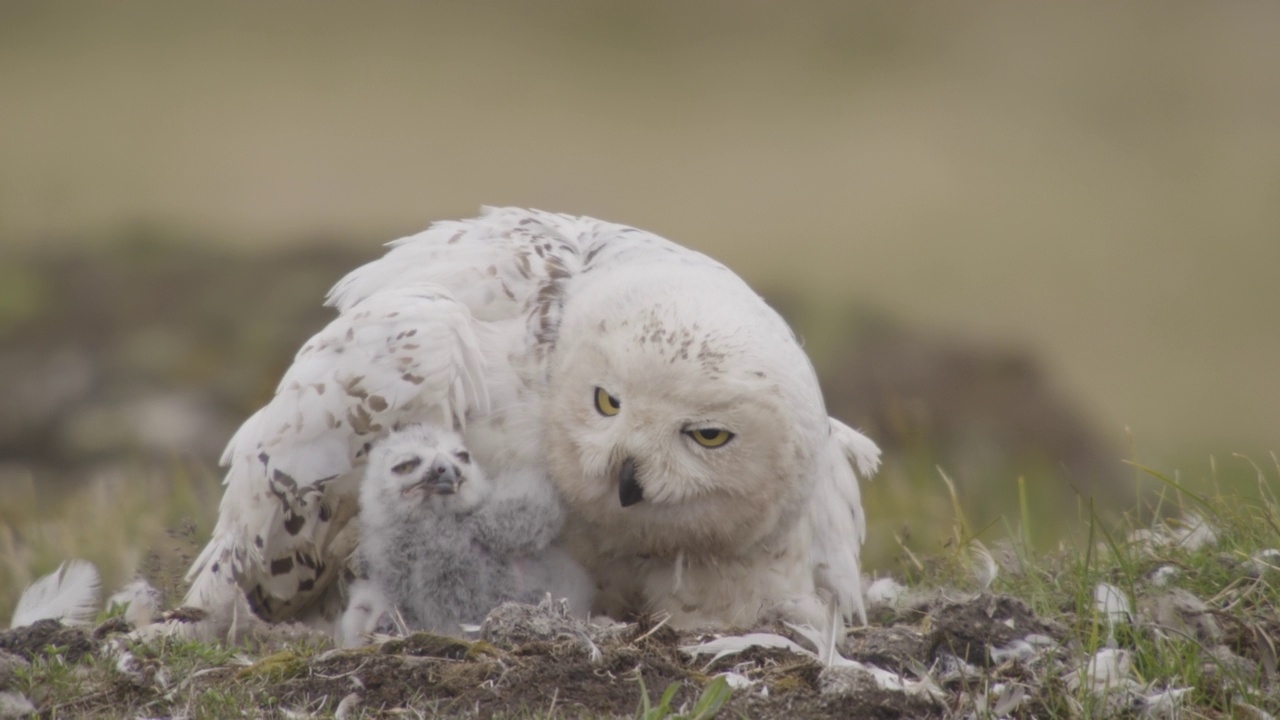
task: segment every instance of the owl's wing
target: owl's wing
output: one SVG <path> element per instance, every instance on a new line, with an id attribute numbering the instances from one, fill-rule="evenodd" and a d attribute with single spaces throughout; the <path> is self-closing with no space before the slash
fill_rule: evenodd
<path id="1" fill-rule="evenodd" d="M 860 552 L 866 533 L 866 520 L 861 501 L 858 477 L 869 478 L 878 469 L 880 452 L 872 440 L 832 417 L 829 438 L 810 507 L 813 522 L 815 574 L 818 586 L 832 593 L 846 619 L 856 619 L 865 625 L 866 617 L 861 589 Z"/>
<path id="2" fill-rule="evenodd" d="M 528 209 L 486 207 L 477 218 L 437 222 L 423 232 L 391 242 L 387 254 L 349 273 L 330 292 L 329 303 L 342 310 L 387 287 L 414 286 L 429 282 L 446 288 L 482 322 L 528 315 L 532 337 L 542 341 L 553 340 L 566 284 L 588 271 L 631 267 L 658 259 L 665 263 L 691 264 L 731 275 L 728 269 L 714 260 L 645 231 L 587 217 L 579 217 Z"/>
<path id="3" fill-rule="evenodd" d="M 270 620 L 294 616 L 333 577 L 337 547 L 351 538 L 333 538 L 354 511 L 364 446 L 397 422 L 426 421 L 461 422 L 490 402 L 500 406 L 521 382 L 536 384 L 554 347 L 569 283 L 591 268 L 618 267 L 645 257 L 678 255 L 687 261 L 724 269 L 713 261 L 646 232 L 593 219 L 514 208 L 486 208 L 478 218 L 436 223 L 423 232 L 392 242 L 386 255 L 351 272 L 334 287 L 327 300 L 341 314 L 307 344 L 287 372 L 274 398 L 239 429 L 225 453 L 226 489 L 212 540 L 192 567 L 187 603 L 208 609 L 232 607 L 236 592 L 244 591 L 255 610 Z"/>
<path id="4" fill-rule="evenodd" d="M 400 422 L 431 420 L 447 426 L 462 426 L 470 412 L 483 412 L 487 404 L 485 368 L 471 313 L 447 289 L 424 283 L 375 291 L 344 308 L 340 315 L 304 345 L 280 383 L 272 400 L 244 423 L 231 440 L 221 461 L 228 468 L 219 516 L 211 541 L 191 568 L 187 604 L 208 608 L 225 605 L 231 593 L 244 591 L 254 609 L 268 619 L 278 619 L 304 604 L 330 581 L 338 564 L 327 547 L 333 533 L 355 510 L 358 472 L 372 441 Z"/>

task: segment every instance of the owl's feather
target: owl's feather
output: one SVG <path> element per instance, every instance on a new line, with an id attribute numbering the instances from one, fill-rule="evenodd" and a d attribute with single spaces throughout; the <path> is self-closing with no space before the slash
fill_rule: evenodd
<path id="1" fill-rule="evenodd" d="M 84 625 L 92 622 L 99 611 L 100 574 L 92 563 L 82 560 L 72 560 L 59 566 L 57 570 L 35 581 L 22 592 L 12 617 L 11 627 L 17 628 L 33 624 L 41 620 L 54 619 L 70 625 Z"/>
<path id="2" fill-rule="evenodd" d="M 856 477 L 874 472 L 878 454 L 873 442 L 826 416 L 813 370 L 785 322 L 723 264 L 644 231 L 588 218 L 509 208 L 485 210 L 479 218 L 438 223 L 422 233 L 393 242 L 385 256 L 351 272 L 329 294 L 339 316 L 304 346 L 270 402 L 241 426 L 226 451 L 227 486 L 214 536 L 193 567 L 188 604 L 225 606 L 242 591 L 257 614 L 275 621 L 333 607 L 330 589 L 356 543 L 353 518 L 368 446 L 396 426 L 422 421 L 465 430 L 466 445 L 495 478 L 550 473 L 566 499 L 570 518 L 565 541 L 613 598 L 618 613 L 694 606 L 688 622 L 747 621 L 776 605 L 810 607 L 829 594 L 848 617 L 861 615 L 858 556 L 865 529 Z M 735 436 L 721 451 L 691 446 L 690 423 L 731 423 Z M 644 492 L 641 503 L 618 506 L 619 470 L 630 457 Z M 596 385 L 624 395 L 618 417 L 603 420 L 592 403 Z"/>
<path id="3" fill-rule="evenodd" d="M 843 611 L 865 623 L 866 617 L 860 577 L 860 548 L 865 539 L 866 523 L 857 477 L 870 477 L 878 469 L 880 450 L 869 439 L 837 420 L 830 419 L 831 438 L 827 460 L 829 471 L 819 474 L 811 506 L 811 516 L 814 527 L 814 553 L 815 579 L 818 587 L 832 593 Z"/>
<path id="4" fill-rule="evenodd" d="M 332 533 L 355 512 L 358 471 L 372 442 L 399 424 L 423 419 L 461 425 L 468 413 L 487 411 L 488 399 L 484 365 L 468 309 L 439 286 L 392 287 L 356 303 L 303 346 L 278 387 L 274 398 L 239 429 L 224 454 L 223 463 L 229 466 L 219 520 L 212 539 L 191 570 L 194 581 L 188 603 L 204 607 L 238 586 L 248 592 L 251 606 L 268 620 L 285 619 L 327 586 L 343 559 L 328 551 Z"/>

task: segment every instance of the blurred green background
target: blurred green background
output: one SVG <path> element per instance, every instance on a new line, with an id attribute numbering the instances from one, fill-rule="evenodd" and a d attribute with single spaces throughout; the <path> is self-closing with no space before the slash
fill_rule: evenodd
<path id="1" fill-rule="evenodd" d="M 935 464 L 956 478 L 975 523 L 991 523 L 1016 505 L 1015 477 L 1026 475 L 1047 540 L 1079 516 L 1049 484 L 1106 488 L 1113 508 L 1131 503 L 1129 457 L 1192 481 L 1255 476 L 1239 453 L 1271 466 L 1280 426 L 1280 5 L 1262 2 L 1009 3 L 693 2 L 112 2 L 10 0 L 0 5 L 0 377 L 8 407 L 0 411 L 0 542 L 13 583 L 80 546 L 36 537 L 71 512 L 53 489 L 125 467 L 202 484 L 190 501 L 198 545 L 213 513 L 214 459 L 237 421 L 264 401 L 297 345 L 327 320 L 319 298 L 345 270 L 435 219 L 473 215 L 481 204 L 513 204 L 597 216 L 646 228 L 717 257 L 739 271 L 793 320 L 822 373 L 832 412 L 864 428 L 891 451 L 884 476 L 868 489 L 872 558 L 893 556 L 895 531 L 934 548 L 950 505 Z"/>

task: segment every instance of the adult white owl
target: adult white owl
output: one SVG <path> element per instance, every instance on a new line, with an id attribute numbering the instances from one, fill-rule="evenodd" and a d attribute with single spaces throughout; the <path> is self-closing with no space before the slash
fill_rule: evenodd
<path id="1" fill-rule="evenodd" d="M 356 545 L 358 485 L 369 449 L 389 428 L 425 420 L 463 429 L 473 459 L 492 476 L 530 476 L 506 470 L 536 468 L 551 475 L 569 511 L 561 541 L 599 585 L 595 610 L 616 616 L 666 612 L 675 625 L 749 625 L 771 614 L 817 625 L 836 607 L 847 618 L 863 619 L 858 556 L 866 528 L 856 475 L 875 472 L 879 453 L 873 442 L 827 415 L 814 370 L 787 324 L 735 274 L 712 259 L 646 232 L 598 220 L 522 209 L 486 209 L 478 219 L 437 223 L 423 233 L 393 242 L 387 255 L 348 274 L 329 295 L 340 315 L 302 347 L 270 402 L 242 425 L 223 456 L 227 485 L 213 537 L 191 570 L 188 604 L 218 611 L 244 594 L 255 613 L 267 620 L 336 618 L 341 610 L 336 581 Z"/>

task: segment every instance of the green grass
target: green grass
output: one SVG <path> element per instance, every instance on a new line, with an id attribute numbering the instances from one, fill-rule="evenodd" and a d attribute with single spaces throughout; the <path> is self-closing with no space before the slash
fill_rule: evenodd
<path id="1" fill-rule="evenodd" d="M 175 462 L 166 467 L 143 467 L 100 473 L 73 490 L 47 490 L 33 474 L 4 485 L 5 502 L 0 509 L 0 619 L 6 626 L 21 590 L 35 579 L 56 569 L 63 562 L 76 557 L 92 561 L 102 573 L 104 599 L 137 575 L 144 575 L 165 594 L 169 606 L 180 602 L 185 569 L 212 530 L 221 493 L 220 481 L 212 472 Z"/>
<path id="2" fill-rule="evenodd" d="M 636 720 L 708 720 L 716 716 L 733 693 L 725 678 L 717 677 L 708 682 L 691 709 L 686 712 L 681 712 L 671 706 L 680 687 L 680 683 L 671 683 L 655 705 L 651 704 L 648 691 L 641 676 L 637 676 L 637 681 L 640 685 L 641 697 L 641 704 L 636 713 Z"/>
<path id="3" fill-rule="evenodd" d="M 1081 526 L 1048 549 L 1033 539 L 1032 527 L 1041 522 L 1033 492 L 1017 484 L 1012 499 L 1018 510 L 990 523 L 976 525 L 959 493 L 941 479 L 919 508 L 932 514 L 945 538 L 934 552 L 912 552 L 904 547 L 896 574 L 918 592 L 944 587 L 950 596 L 979 590 L 974 568 L 984 552 L 995 558 L 1000 569 L 988 590 L 1022 599 L 1040 617 L 1064 627 L 1067 638 L 1057 659 L 1031 667 L 1016 679 L 1034 689 L 1030 707 L 1041 717 L 1116 713 L 1115 703 L 1068 681 L 1085 659 L 1112 643 L 1129 653 L 1132 680 L 1147 691 L 1185 687 L 1181 706 L 1186 717 L 1244 717 L 1248 707 L 1271 707 L 1280 697 L 1266 673 L 1280 643 L 1280 623 L 1273 610 L 1280 605 L 1280 568 L 1250 574 L 1248 564 L 1260 551 L 1280 547 L 1280 504 L 1270 488 L 1280 481 L 1280 462 L 1252 466 L 1253 486 L 1234 484 L 1229 492 L 1218 477 L 1196 490 L 1156 470 L 1138 468 L 1153 487 L 1141 504 L 1119 518 L 1102 518 L 1083 505 L 1074 509 Z M 285 703 L 274 693 L 291 679 L 311 676 L 324 648 L 303 645 L 261 655 L 246 655 L 239 649 L 188 641 L 128 645 L 136 663 L 131 673 L 121 670 L 112 660 L 88 658 L 72 665 L 50 651 L 20 672 L 10 688 L 27 695 L 52 717 L 107 716 L 127 711 L 154 714 L 181 712 L 193 717 L 229 717 L 301 709 L 297 702 Z M 163 490 L 160 475 L 143 475 L 151 479 L 132 490 L 113 488 L 120 512 L 101 509 L 102 488 L 86 488 L 53 506 L 79 521 L 59 523 L 48 515 L 16 523 L 22 513 L 7 513 L 0 538 L 8 538 L 4 558 L 6 607 L 12 606 L 12 579 L 33 577 L 58 559 L 88 556 L 103 564 L 107 576 L 122 582 L 149 540 L 165 537 L 163 523 L 185 517 L 206 528 L 212 519 L 217 487 L 198 473 L 181 473 Z M 654 699 L 639 676 L 641 691 L 635 718 L 710 718 L 732 697 L 722 678 L 706 684 L 695 702 L 675 708 L 676 683 Z M 1178 589 L 1206 604 L 1220 635 L 1206 640 L 1192 629 L 1162 628 L 1151 622 L 1148 605 Z M 1137 620 L 1111 627 L 1094 605 L 1094 588 L 1103 581 L 1119 589 L 1134 606 Z M 1191 516 L 1212 527 L 1216 540 L 1198 547 L 1144 540 L 1141 531 L 1153 528 L 1174 535 Z M 971 694 L 1007 681 L 1008 667 L 988 669 L 987 678 L 967 688 Z M 418 705 L 429 716 L 457 710 L 424 695 Z M 1166 565 L 1177 570 L 1165 588 L 1153 585 L 1152 572 Z M 561 717 L 553 703 L 518 717 Z M 347 717 L 378 716 L 378 708 L 358 708 Z M 105 536 L 118 546 L 105 548 L 99 538 Z"/>
<path id="4" fill-rule="evenodd" d="M 1280 547 L 1280 506 L 1270 488 L 1280 477 L 1280 463 L 1268 473 L 1254 465 L 1256 484 L 1251 495 L 1197 492 L 1150 468 L 1139 468 L 1163 490 L 1149 495 L 1141 508 L 1112 523 L 1093 515 L 1084 517 L 1081 531 L 1065 538 L 1057 549 L 1044 553 L 1033 547 L 1025 530 L 1037 522 L 1025 509 L 998 541 L 1008 563 L 990 589 L 1024 599 L 1038 615 L 1067 624 L 1072 640 L 1086 657 L 1109 643 L 1108 623 L 1095 606 L 1093 589 L 1103 581 L 1121 590 L 1131 602 L 1137 597 L 1140 616 L 1143 598 L 1158 598 L 1177 588 L 1205 602 L 1222 633 L 1221 643 L 1239 654 L 1248 654 L 1251 647 L 1266 659 L 1253 670 L 1215 658 L 1208 643 L 1189 632 L 1156 628 L 1148 621 L 1116 626 L 1114 643 L 1129 652 L 1135 680 L 1147 687 L 1190 687 L 1184 707 L 1209 717 L 1236 712 L 1241 703 L 1257 707 L 1274 706 L 1280 695 L 1262 685 L 1265 662 L 1274 663 L 1280 623 L 1273 612 L 1280 604 L 1280 582 L 1274 569 L 1252 577 L 1243 568 L 1260 551 Z M 958 501 L 951 495 L 955 514 L 945 552 L 923 563 L 906 565 L 912 586 L 964 586 L 972 574 L 972 548 L 979 545 Z M 1177 529 L 1185 524 L 1169 516 L 1198 517 L 1214 530 L 1218 540 L 1193 549 L 1177 543 L 1151 545 L 1138 532 L 1154 526 Z M 1103 709 L 1092 694 L 1047 680 L 1041 701 L 1048 712 L 1076 715 Z M 1164 565 L 1178 569 L 1166 588 L 1156 588 L 1150 579 L 1153 572 Z"/>

